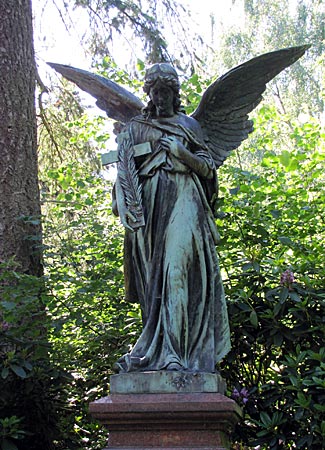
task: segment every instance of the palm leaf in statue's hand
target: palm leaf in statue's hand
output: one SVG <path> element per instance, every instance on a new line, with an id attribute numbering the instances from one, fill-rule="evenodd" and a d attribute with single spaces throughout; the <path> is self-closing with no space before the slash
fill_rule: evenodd
<path id="1" fill-rule="evenodd" d="M 140 114 L 144 105 L 137 97 L 121 86 L 114 82 L 106 78 L 84 70 L 65 65 L 53 63 L 48 63 L 50 66 L 70 81 L 74 82 L 77 86 L 97 99 L 96 103 L 98 107 L 106 112 L 107 116 L 115 120 L 124 124 L 131 120 L 135 116 Z"/>
<path id="2" fill-rule="evenodd" d="M 288 48 L 264 54 L 246 62 L 234 68 L 219 78 L 207 88 L 198 107 L 192 115 L 200 123 L 207 140 L 209 150 L 218 168 L 229 155 L 231 150 L 236 149 L 248 136 L 253 130 L 253 122 L 248 119 L 248 114 L 262 101 L 262 95 L 266 88 L 266 84 L 284 69 L 292 64 L 300 58 L 310 46 L 304 46 Z"/>

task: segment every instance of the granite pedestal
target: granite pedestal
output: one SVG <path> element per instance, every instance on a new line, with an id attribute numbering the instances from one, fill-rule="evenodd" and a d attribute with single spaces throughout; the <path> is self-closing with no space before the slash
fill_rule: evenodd
<path id="1" fill-rule="evenodd" d="M 115 375 L 111 377 L 111 394 L 90 404 L 90 413 L 108 429 L 108 446 L 103 450 L 177 450 L 228 450 L 230 446 L 230 434 L 241 416 L 241 411 L 238 405 L 232 400 L 223 395 L 225 390 L 225 384 L 222 378 L 216 374 L 161 371 Z"/>

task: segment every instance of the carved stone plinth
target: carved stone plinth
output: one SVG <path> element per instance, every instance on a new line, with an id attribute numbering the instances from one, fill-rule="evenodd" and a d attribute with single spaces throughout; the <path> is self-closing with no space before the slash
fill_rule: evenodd
<path id="1" fill-rule="evenodd" d="M 211 392 L 224 394 L 226 389 L 226 384 L 222 377 L 216 373 L 177 371 L 160 371 L 153 371 L 126 373 L 110 376 L 110 394 L 118 394 L 173 393 L 204 393 Z"/>
<path id="2" fill-rule="evenodd" d="M 155 449 L 164 450 L 225 450 L 230 448 L 229 438 L 234 426 L 241 416 L 241 411 L 238 405 L 232 400 L 219 393 L 166 393 L 144 394 L 113 394 L 90 404 L 90 411 L 93 417 L 107 427 L 109 434 L 108 445 L 104 450 L 151 450 Z"/>

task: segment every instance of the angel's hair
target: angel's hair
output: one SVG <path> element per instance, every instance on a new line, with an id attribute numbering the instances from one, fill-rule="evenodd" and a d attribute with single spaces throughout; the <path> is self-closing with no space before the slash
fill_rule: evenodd
<path id="1" fill-rule="evenodd" d="M 149 94 L 151 89 L 158 81 L 163 84 L 169 87 L 173 90 L 174 94 L 174 99 L 173 104 L 174 108 L 174 112 L 184 112 L 184 108 L 181 106 L 180 93 L 180 85 L 177 73 L 173 67 L 169 64 L 165 63 L 161 63 L 159 64 L 155 64 L 149 68 L 146 72 L 144 85 L 143 89 L 146 94 Z M 151 100 L 150 100 L 147 105 L 142 111 L 143 115 L 149 117 L 154 116 L 155 112 L 155 107 Z"/>

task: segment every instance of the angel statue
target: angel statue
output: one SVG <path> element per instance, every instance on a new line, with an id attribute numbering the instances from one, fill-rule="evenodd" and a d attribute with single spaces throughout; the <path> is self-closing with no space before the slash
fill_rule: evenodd
<path id="1" fill-rule="evenodd" d="M 214 220 L 213 205 L 217 192 L 217 171 L 233 149 L 237 148 L 254 128 L 247 115 L 260 103 L 267 82 L 302 56 L 309 46 L 300 46 L 264 54 L 232 69 L 209 86 L 194 113 L 188 117 L 183 111 L 180 98 L 180 83 L 175 69 L 168 63 L 156 63 L 145 72 L 144 89 L 150 100 L 146 106 L 130 93 L 106 78 L 67 66 L 50 63 L 52 67 L 86 91 L 96 97 L 98 106 L 106 110 L 109 117 L 123 123 L 123 127 L 117 138 L 118 146 L 117 154 L 118 170 L 114 191 L 113 208 L 125 227 L 124 262 L 126 299 L 141 304 L 143 330 L 133 348 L 115 363 L 116 372 L 136 372 L 166 370 L 215 373 L 216 365 L 230 350 L 230 335 L 226 303 L 217 256 L 218 233 Z"/>

